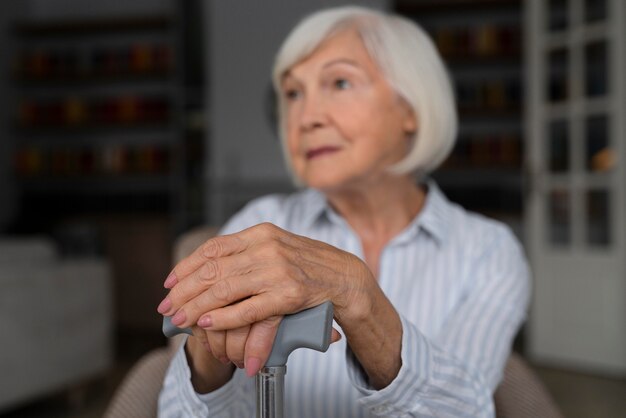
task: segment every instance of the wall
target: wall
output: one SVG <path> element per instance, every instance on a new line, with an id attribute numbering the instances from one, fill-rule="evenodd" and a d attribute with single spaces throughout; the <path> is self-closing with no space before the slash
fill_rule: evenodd
<path id="1" fill-rule="evenodd" d="M 289 189 L 290 183 L 283 165 L 279 142 L 269 123 L 265 104 L 270 86 L 270 74 L 274 57 L 280 44 L 297 21 L 312 11 L 349 2 L 324 0 L 298 1 L 270 0 L 258 1 L 233 0 L 206 2 L 204 11 L 208 29 L 205 34 L 209 51 L 207 68 L 211 69 L 206 89 L 208 126 L 207 167 L 207 184 L 211 191 L 207 196 L 207 221 L 216 224 L 221 224 L 234 210 L 251 197 L 272 191 Z M 382 9 L 389 9 L 390 0 L 371 0 L 358 3 Z"/>

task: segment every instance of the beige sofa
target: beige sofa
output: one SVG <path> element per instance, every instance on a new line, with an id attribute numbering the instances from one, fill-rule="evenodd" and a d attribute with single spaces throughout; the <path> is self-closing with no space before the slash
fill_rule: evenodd
<path id="1" fill-rule="evenodd" d="M 156 417 L 158 396 L 166 370 L 178 344 L 174 339 L 169 346 L 154 350 L 146 355 L 133 367 L 117 390 L 105 414 L 105 418 L 125 418 L 129 417 L 140 418 Z M 513 352 L 507 363 L 504 378 L 497 390 L 494 397 L 497 416 L 507 418 L 562 418 L 561 413 L 543 384 L 522 357 Z M 174 247 L 174 261 L 180 260 L 216 233 L 216 229 L 207 227 L 194 230 L 179 238 Z"/>
<path id="2" fill-rule="evenodd" d="M 87 379 L 104 373 L 111 367 L 113 358 L 111 280 L 107 263 L 100 259 L 64 260 L 58 257 L 54 243 L 44 238 L 0 238 L 0 333 L 2 340 L 0 347 L 0 411 L 14 407 L 35 397 L 63 389 Z"/>

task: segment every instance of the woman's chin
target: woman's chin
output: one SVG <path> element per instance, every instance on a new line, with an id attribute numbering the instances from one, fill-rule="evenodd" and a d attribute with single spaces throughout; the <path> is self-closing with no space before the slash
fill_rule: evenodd
<path id="1" fill-rule="evenodd" d="M 345 184 L 345 179 L 343 179 L 338 176 L 331 176 L 326 173 L 325 175 L 309 175 L 304 177 L 303 181 L 308 187 L 316 189 L 322 191 L 330 191 L 334 190 L 339 189 Z"/>
<path id="2" fill-rule="evenodd" d="M 325 173 L 324 175 L 316 176 L 308 176 L 303 179 L 305 184 L 309 187 L 320 191 L 327 194 L 331 193 L 335 193 L 352 189 L 358 184 L 361 184 L 350 176 L 344 175 L 329 175 L 329 173 Z"/>

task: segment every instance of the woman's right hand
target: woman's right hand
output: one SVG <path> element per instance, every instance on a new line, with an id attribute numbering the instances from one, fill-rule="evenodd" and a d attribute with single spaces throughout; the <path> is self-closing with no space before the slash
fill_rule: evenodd
<path id="1" fill-rule="evenodd" d="M 212 353 L 209 347 L 207 332 L 199 327 L 192 327 L 193 336 L 187 339 L 185 349 L 187 360 L 191 373 L 191 381 L 195 391 L 198 393 L 208 393 L 217 390 L 230 380 L 234 371 L 234 367 L 232 363 L 219 361 Z M 215 334 L 221 333 L 225 334 L 227 331 L 215 332 L 211 332 Z M 212 336 L 212 339 L 220 339 L 220 336 Z"/>
<path id="2" fill-rule="evenodd" d="M 193 337 L 188 339 L 186 350 L 191 371 L 193 388 L 200 393 L 207 393 L 218 389 L 229 381 L 234 371 L 233 364 L 239 368 L 246 368 L 246 373 L 250 378 L 259 368 L 260 364 L 244 364 L 245 353 L 270 353 L 272 346 L 266 346 L 269 341 L 273 341 L 279 324 L 282 317 L 276 316 L 244 327 L 222 331 L 209 331 L 196 326 L 192 327 Z"/>
<path id="3" fill-rule="evenodd" d="M 192 327 L 193 337 L 187 340 L 187 353 L 192 375 L 191 379 L 195 390 L 199 393 L 207 393 L 218 389 L 228 382 L 232 377 L 234 370 L 233 363 L 237 368 L 246 369 L 246 374 L 251 378 L 261 367 L 257 359 L 266 357 L 270 353 L 272 348 L 269 342 L 274 341 L 282 316 L 274 316 L 244 327 L 222 331 L 214 331 L 206 330 L 197 326 Z M 331 343 L 338 342 L 342 338 L 337 330 L 332 329 Z M 244 358 L 251 359 L 248 364 L 244 364 Z"/>

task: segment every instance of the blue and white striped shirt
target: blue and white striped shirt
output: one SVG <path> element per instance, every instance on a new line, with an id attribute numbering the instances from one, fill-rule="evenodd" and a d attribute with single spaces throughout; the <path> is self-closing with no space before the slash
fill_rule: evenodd
<path id="1" fill-rule="evenodd" d="M 401 317 L 403 328 L 400 372 L 390 385 L 380 391 L 372 389 L 363 370 L 343 339 L 332 345 L 326 353 L 303 349 L 295 351 L 289 358 L 285 398 L 285 416 L 302 418 L 389 417 L 489 417 L 494 415 L 492 395 L 501 378 L 514 336 L 525 318 L 530 295 L 530 277 L 523 250 L 511 231 L 503 224 L 469 212 L 448 201 L 434 182 L 429 182 L 425 205 L 413 221 L 386 245 L 381 254 L 378 283 Z M 320 192 L 309 189 L 288 196 L 272 195 L 252 201 L 226 224 L 221 233 L 233 233 L 262 222 L 270 222 L 286 230 L 328 243 L 363 258 L 360 240 L 347 223 L 328 204 Z M 196 394 L 190 382 L 190 371 L 182 346 L 176 354 L 167 372 L 159 400 L 159 417 L 253 417 L 255 413 L 254 378 L 247 378 L 244 371 L 237 369 L 229 382 L 219 390 L 206 394 Z"/>

